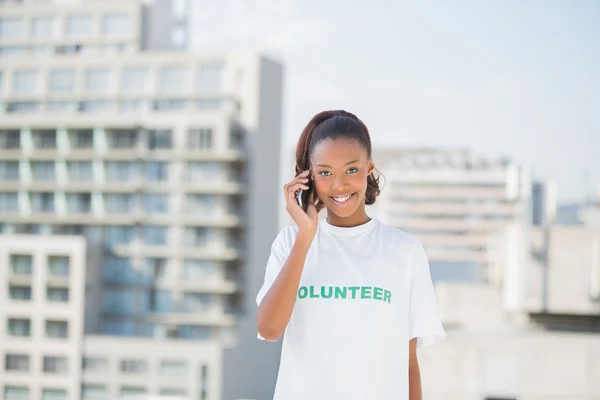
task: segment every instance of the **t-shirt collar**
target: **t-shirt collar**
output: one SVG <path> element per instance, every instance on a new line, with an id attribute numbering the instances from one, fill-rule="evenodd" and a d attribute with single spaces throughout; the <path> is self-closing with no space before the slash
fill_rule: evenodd
<path id="1" fill-rule="evenodd" d="M 363 224 L 357 226 L 349 227 L 341 227 L 332 225 L 327 222 L 326 218 L 319 220 L 319 225 L 327 232 L 334 234 L 351 235 L 366 232 L 371 230 L 375 227 L 376 223 L 376 219 L 372 218 L 367 222 Z"/>

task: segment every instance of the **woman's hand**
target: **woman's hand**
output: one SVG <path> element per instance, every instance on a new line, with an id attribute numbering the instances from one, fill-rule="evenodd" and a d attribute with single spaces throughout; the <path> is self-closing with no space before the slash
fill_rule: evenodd
<path id="1" fill-rule="evenodd" d="M 307 190 L 310 188 L 306 185 L 310 179 L 308 178 L 310 170 L 307 170 L 297 175 L 295 179 L 283 186 L 286 202 L 286 210 L 291 216 L 299 228 L 299 232 L 314 235 L 318 226 L 318 214 L 315 205 L 315 191 L 314 186 L 311 191 L 311 195 L 308 202 L 309 202 L 306 213 L 298 203 L 296 197 L 296 192 L 299 190 Z"/>

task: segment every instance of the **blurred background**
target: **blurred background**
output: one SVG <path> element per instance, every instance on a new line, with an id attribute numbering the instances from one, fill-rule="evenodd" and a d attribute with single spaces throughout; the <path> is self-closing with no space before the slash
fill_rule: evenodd
<path id="1" fill-rule="evenodd" d="M 600 23 L 600 4 L 595 1 L 476 1 L 320 2 L 313 0 L 0 0 L 0 397 L 5 400 L 128 399 L 263 400 L 272 399 L 281 345 L 256 340 L 255 297 L 262 283 L 272 241 L 283 227 L 293 223 L 284 210 L 281 186 L 294 177 L 294 149 L 299 134 L 313 115 L 325 109 L 344 109 L 356 114 L 370 129 L 374 146 L 373 159 L 382 176 L 383 193 L 367 212 L 386 223 L 414 234 L 427 249 L 439 308 L 448 337 L 443 343 L 419 351 L 424 399 L 523 400 L 600 400 Z"/>

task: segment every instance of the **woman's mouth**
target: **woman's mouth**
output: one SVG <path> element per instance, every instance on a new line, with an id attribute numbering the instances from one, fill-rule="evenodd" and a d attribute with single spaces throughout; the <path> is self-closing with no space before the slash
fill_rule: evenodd
<path id="1" fill-rule="evenodd" d="M 340 205 L 344 205 L 351 201 L 354 197 L 356 194 L 357 193 L 353 193 L 348 195 L 339 197 L 337 196 L 330 196 L 330 197 L 335 204 Z"/>

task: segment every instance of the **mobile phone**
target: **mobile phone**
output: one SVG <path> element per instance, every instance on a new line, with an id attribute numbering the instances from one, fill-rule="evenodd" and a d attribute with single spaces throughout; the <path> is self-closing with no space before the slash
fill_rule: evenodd
<path id="1" fill-rule="evenodd" d="M 300 207 L 306 212 L 308 207 L 311 193 L 312 189 L 312 180 L 310 180 L 305 184 L 310 188 L 307 190 L 301 189 L 297 191 L 296 196 L 297 201 Z"/>

